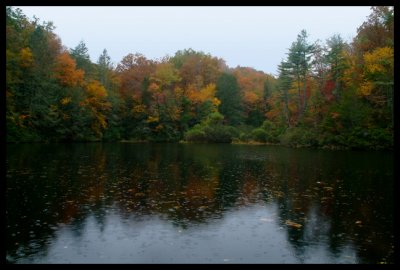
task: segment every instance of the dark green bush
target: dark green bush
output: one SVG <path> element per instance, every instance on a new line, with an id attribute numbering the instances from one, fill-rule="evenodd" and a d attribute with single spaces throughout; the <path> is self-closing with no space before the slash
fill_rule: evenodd
<path id="1" fill-rule="evenodd" d="M 208 126 L 204 129 L 206 140 L 207 142 L 220 143 L 231 143 L 232 141 L 232 135 L 229 129 L 229 127 L 220 125 L 216 125 L 212 126 Z"/>
<path id="2" fill-rule="evenodd" d="M 206 136 L 204 131 L 197 129 L 191 129 L 186 132 L 184 137 L 186 141 L 195 142 L 206 142 Z"/>
<path id="3" fill-rule="evenodd" d="M 209 115 L 205 121 L 200 124 L 196 125 L 185 133 L 184 137 L 186 141 L 197 142 L 225 143 L 231 143 L 234 136 L 238 137 L 239 135 L 237 129 L 230 126 L 226 126 L 222 125 L 224 117 L 218 112 L 214 112 Z"/>
<path id="4" fill-rule="evenodd" d="M 264 129 L 260 128 L 255 128 L 251 133 L 251 138 L 256 141 L 259 142 L 263 142 L 263 143 L 267 142 L 268 138 L 268 134 Z"/>

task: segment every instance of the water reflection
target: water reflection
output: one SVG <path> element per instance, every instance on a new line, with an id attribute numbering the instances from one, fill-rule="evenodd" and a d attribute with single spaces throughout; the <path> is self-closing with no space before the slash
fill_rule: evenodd
<path id="1" fill-rule="evenodd" d="M 393 154 L 389 152 L 335 152 L 264 146 L 153 144 L 87 144 L 7 145 L 7 203 L 6 207 L 7 227 L 7 261 L 13 263 L 101 262 L 132 263 L 162 262 L 237 263 L 394 263 L 393 214 Z"/>

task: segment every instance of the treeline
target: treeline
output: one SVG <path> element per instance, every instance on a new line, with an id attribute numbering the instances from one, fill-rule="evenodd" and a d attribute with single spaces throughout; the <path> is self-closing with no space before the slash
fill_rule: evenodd
<path id="1" fill-rule="evenodd" d="M 105 49 L 95 64 L 91 62 L 86 45 L 82 41 L 73 49 L 65 48 L 55 33 L 52 22 L 41 22 L 37 19 L 30 20 L 18 9 L 6 7 L 6 134 L 8 142 L 63 141 L 114 141 L 123 140 L 148 141 L 253 142 L 273 143 L 297 146 L 386 149 L 393 147 L 393 123 L 394 37 L 393 30 L 394 12 L 392 7 L 374 7 L 367 21 L 357 29 L 358 34 L 349 45 L 338 35 L 334 35 L 323 44 L 319 42 L 310 43 L 304 29 L 289 49 L 287 58 L 279 64 L 279 78 L 247 67 L 228 68 L 223 59 L 190 49 L 182 50 L 158 60 L 151 60 L 139 53 L 126 55 L 117 66 L 113 65 Z"/>

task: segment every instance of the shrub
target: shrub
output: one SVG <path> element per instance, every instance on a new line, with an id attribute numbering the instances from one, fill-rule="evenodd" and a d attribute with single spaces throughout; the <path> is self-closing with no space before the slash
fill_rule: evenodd
<path id="1" fill-rule="evenodd" d="M 263 143 L 267 142 L 268 138 L 268 134 L 264 129 L 260 128 L 255 128 L 251 133 L 251 135 L 252 139 L 258 142 L 263 142 Z"/>
<path id="2" fill-rule="evenodd" d="M 214 112 L 209 115 L 206 120 L 201 123 L 196 125 L 185 133 L 184 137 L 186 141 L 197 142 L 227 143 L 232 143 L 232 137 L 234 136 L 238 137 L 239 136 L 238 132 L 236 128 L 230 126 L 226 126 L 222 125 L 224 117 L 219 112 Z"/>
<path id="3" fill-rule="evenodd" d="M 280 142 L 283 144 L 291 146 L 313 146 L 315 147 L 319 145 L 318 137 L 318 133 L 315 130 L 302 128 L 288 128 L 285 133 L 280 136 Z"/>
<path id="4" fill-rule="evenodd" d="M 228 127 L 220 125 L 216 125 L 214 126 L 208 126 L 204 129 L 206 140 L 207 142 L 224 143 L 231 143 L 232 141 L 232 135 Z"/>
<path id="5" fill-rule="evenodd" d="M 369 148 L 376 149 L 388 149 L 393 147 L 393 137 L 391 132 L 386 129 L 378 128 L 369 129 L 365 129 L 360 127 L 356 127 L 349 133 L 346 139 L 346 143 L 349 147 L 357 149 Z"/>
<path id="6" fill-rule="evenodd" d="M 239 140 L 243 142 L 247 142 L 251 139 L 251 135 L 248 133 L 246 133 L 242 132 L 241 134 L 240 132 L 239 139 Z"/>
<path id="7" fill-rule="evenodd" d="M 204 131 L 197 129 L 191 129 L 186 132 L 184 137 L 186 141 L 197 142 L 205 142 L 206 140 L 206 136 Z"/>

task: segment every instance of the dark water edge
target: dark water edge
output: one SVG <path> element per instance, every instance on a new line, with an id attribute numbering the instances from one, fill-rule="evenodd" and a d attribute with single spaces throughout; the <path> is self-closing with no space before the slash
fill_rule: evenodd
<path id="1" fill-rule="evenodd" d="M 293 149 L 281 146 L 212 144 L 101 143 L 6 144 L 6 259 L 8 263 L 171 263 L 387 263 L 394 263 L 393 151 L 332 151 L 312 149 Z"/>
<path id="2" fill-rule="evenodd" d="M 354 145 L 324 144 L 326 145 L 312 145 L 293 143 L 285 144 L 281 143 L 261 142 L 251 140 L 247 141 L 234 140 L 229 143 L 218 143 L 205 142 L 201 143 L 197 142 L 191 142 L 183 140 L 177 141 L 158 141 L 142 140 L 134 139 L 132 140 L 124 139 L 117 141 L 103 141 L 99 139 L 88 141 L 89 140 L 76 141 L 7 141 L 6 143 L 10 145 L 19 144 L 80 144 L 101 143 L 105 144 L 116 143 L 128 143 L 137 144 L 141 143 L 146 144 L 212 144 L 210 145 L 219 144 L 246 145 L 253 146 L 277 146 L 295 149 L 303 149 L 301 148 L 310 149 L 324 150 L 341 151 L 348 151 L 346 150 L 354 151 L 392 151 L 394 150 L 392 146 L 387 147 L 380 145 L 374 145 L 370 147 L 362 147 Z"/>

